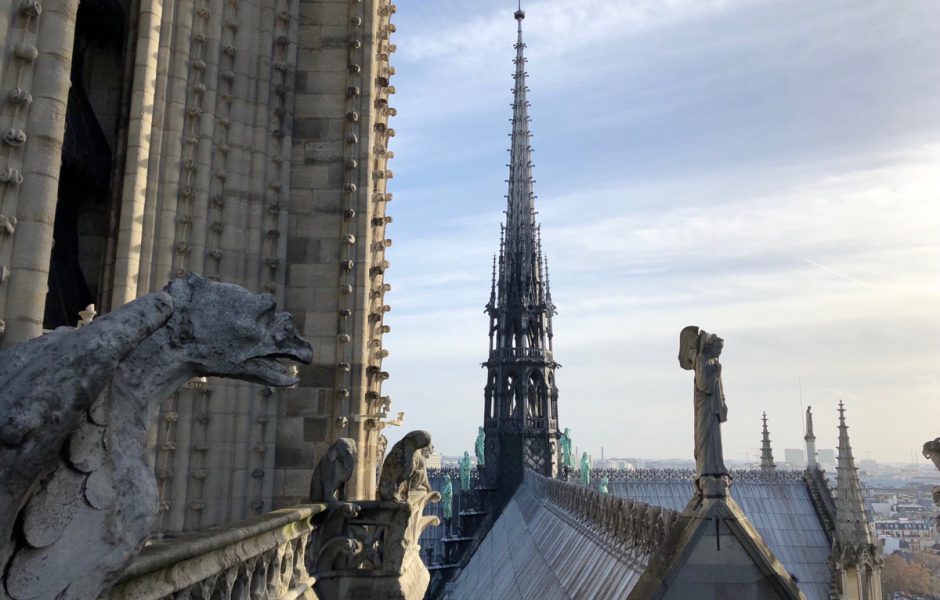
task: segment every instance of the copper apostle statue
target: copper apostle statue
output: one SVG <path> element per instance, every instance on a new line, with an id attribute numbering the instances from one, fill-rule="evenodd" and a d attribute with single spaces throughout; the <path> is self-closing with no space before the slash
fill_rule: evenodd
<path id="1" fill-rule="evenodd" d="M 679 363 L 683 369 L 694 370 L 694 453 L 696 464 L 696 481 L 700 491 L 706 496 L 719 495 L 723 496 L 730 482 L 728 471 L 724 463 L 721 436 L 721 424 L 727 420 L 727 410 L 722 386 L 720 356 L 723 346 L 723 340 L 715 334 L 710 334 L 693 325 L 683 329 L 680 335 Z"/>

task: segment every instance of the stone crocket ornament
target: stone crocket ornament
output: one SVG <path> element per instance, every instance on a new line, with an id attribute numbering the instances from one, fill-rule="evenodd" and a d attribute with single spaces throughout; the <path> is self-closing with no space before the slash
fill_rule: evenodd
<path id="1" fill-rule="evenodd" d="M 696 485 L 700 494 L 706 497 L 725 497 L 730 486 L 731 479 L 723 460 L 721 424 L 727 420 L 727 411 L 721 377 L 722 368 L 719 359 L 723 346 L 723 340 L 715 334 L 710 334 L 694 326 L 683 328 L 680 334 L 679 364 L 683 369 L 694 371 L 694 456 L 696 463 Z"/>

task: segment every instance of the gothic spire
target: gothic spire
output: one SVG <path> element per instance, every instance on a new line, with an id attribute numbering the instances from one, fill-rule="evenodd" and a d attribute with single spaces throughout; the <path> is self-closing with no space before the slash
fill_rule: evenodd
<path id="1" fill-rule="evenodd" d="M 839 431 L 837 477 L 837 496 L 835 501 L 836 515 L 836 540 L 843 545 L 866 544 L 871 544 L 872 540 L 867 525 L 867 520 L 864 510 L 859 480 L 849 439 L 847 426 L 845 422 L 845 410 L 841 399 L 838 407 L 839 417 Z"/>
<path id="2" fill-rule="evenodd" d="M 762 416 L 763 427 L 762 432 L 761 459 L 760 466 L 761 472 L 770 473 L 774 472 L 776 467 L 774 462 L 768 428 L 767 427 L 767 417 L 765 411 Z"/>
<path id="3" fill-rule="evenodd" d="M 525 51 L 522 28 L 525 13 L 520 7 L 514 14 L 517 25 L 517 39 L 515 45 L 511 138 L 506 216 L 505 224 L 502 228 L 495 291 L 495 301 L 487 306 L 487 311 L 494 320 L 493 327 L 499 331 L 497 345 L 503 349 L 525 347 L 537 352 L 546 350 L 552 317 L 555 313 L 547 283 L 547 262 L 542 252 L 541 235 L 536 219 L 532 174 L 530 122 Z"/>
<path id="4" fill-rule="evenodd" d="M 538 299 L 531 297 L 537 284 L 536 231 L 530 138 L 531 134 L 529 128 L 530 119 L 528 112 L 526 59 L 524 55 L 525 46 L 522 33 L 522 22 L 526 14 L 521 9 L 514 12 L 517 23 L 517 32 L 513 96 L 511 137 L 506 226 L 507 278 L 524 287 L 515 291 L 521 296 L 518 300 L 536 305 Z"/>
<path id="5" fill-rule="evenodd" d="M 487 484 L 498 487 L 502 493 L 511 493 L 521 481 L 525 467 L 551 477 L 558 474 L 558 392 L 555 380 L 556 363 L 552 351 L 552 316 L 556 313 L 548 290 L 547 260 L 542 250 L 541 230 L 536 220 L 534 201 L 529 123 L 530 124 L 525 51 L 522 28 L 525 15 L 520 6 L 514 14 L 517 27 L 515 51 L 509 170 L 505 223 L 501 228 L 500 247 L 496 264 L 495 291 L 486 307 L 490 320 L 490 350 L 488 360 L 483 364 L 487 369 L 487 384 L 484 390 L 484 431 L 486 439 L 485 476 Z"/>

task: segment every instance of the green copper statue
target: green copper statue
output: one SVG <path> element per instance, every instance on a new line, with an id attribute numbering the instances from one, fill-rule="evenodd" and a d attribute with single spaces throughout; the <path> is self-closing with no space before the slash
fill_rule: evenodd
<path id="1" fill-rule="evenodd" d="M 572 459 L 572 443 L 569 428 L 565 428 L 564 432 L 561 437 L 561 444 L 563 456 L 562 464 L 570 469 L 575 468 Z"/>
<path id="2" fill-rule="evenodd" d="M 485 462 L 485 434 L 484 429 L 481 425 L 478 430 L 478 433 L 475 444 L 475 452 L 478 466 L 484 466 Z"/>
<path id="3" fill-rule="evenodd" d="M 449 474 L 445 474 L 443 485 L 441 491 L 443 508 L 444 519 L 452 519 L 453 486 Z"/>
<path id="4" fill-rule="evenodd" d="M 580 468 L 581 483 L 585 486 L 590 486 L 591 477 L 590 470 L 590 461 L 587 452 L 582 453 Z"/>
<path id="5" fill-rule="evenodd" d="M 471 487 L 470 481 L 471 475 L 471 460 L 468 451 L 465 451 L 463 457 L 459 460 L 460 476 L 460 486 L 461 492 L 465 492 L 470 491 Z"/>
<path id="6" fill-rule="evenodd" d="M 598 492 L 602 494 L 609 494 L 608 486 L 609 480 L 606 476 L 600 480 L 598 488 Z"/>

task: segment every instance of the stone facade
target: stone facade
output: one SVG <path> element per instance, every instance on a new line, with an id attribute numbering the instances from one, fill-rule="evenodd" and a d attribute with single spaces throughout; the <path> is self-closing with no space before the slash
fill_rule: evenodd
<path id="1" fill-rule="evenodd" d="M 314 463 L 337 436 L 355 439 L 361 458 L 348 492 L 353 499 L 374 497 L 377 443 L 389 400 L 382 395 L 385 319 L 387 224 L 390 118 L 396 112 L 389 106 L 394 5 L 385 0 L 105 0 L 80 4 L 75 0 L 0 0 L 1 81 L 4 87 L 0 175 L 0 328 L 3 348 L 40 334 L 92 301 L 102 313 L 161 287 L 173 276 L 189 270 L 275 296 L 315 347 L 314 364 L 300 368 L 301 385 L 285 392 L 242 383 L 198 380 L 163 404 L 159 426 L 150 432 L 150 454 L 158 479 L 161 512 L 155 529 L 171 534 L 236 521 L 305 499 Z"/>

